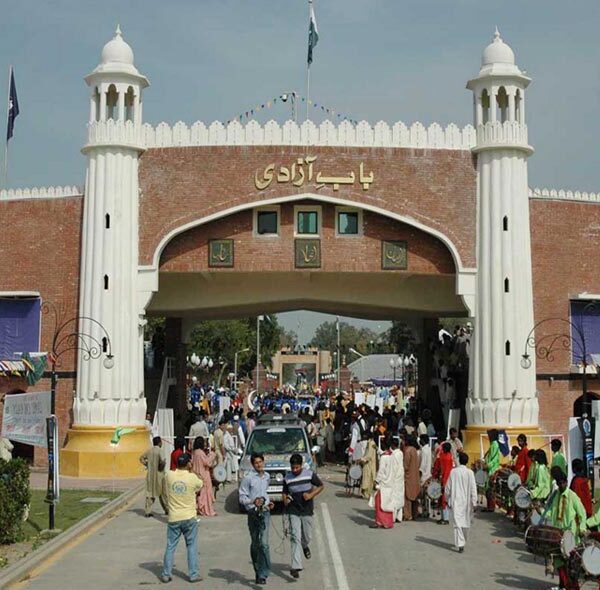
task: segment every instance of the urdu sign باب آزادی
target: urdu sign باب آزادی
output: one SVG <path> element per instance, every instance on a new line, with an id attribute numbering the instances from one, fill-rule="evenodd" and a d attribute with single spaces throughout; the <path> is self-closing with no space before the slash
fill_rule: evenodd
<path id="1" fill-rule="evenodd" d="M 262 172 L 262 176 L 259 176 L 259 171 L 255 171 L 254 180 L 255 187 L 259 190 L 264 190 L 269 187 L 274 180 L 278 183 L 290 183 L 296 187 L 301 187 L 307 182 L 312 182 L 314 176 L 316 184 L 316 190 L 330 184 L 335 192 L 343 185 L 353 185 L 358 180 L 364 190 L 368 190 L 374 179 L 374 173 L 365 174 L 364 163 L 360 161 L 358 175 L 353 170 L 344 176 L 329 176 L 320 171 L 315 172 L 314 166 L 318 156 L 307 156 L 298 158 L 288 167 L 282 165 L 276 173 L 274 163 L 269 164 Z"/>

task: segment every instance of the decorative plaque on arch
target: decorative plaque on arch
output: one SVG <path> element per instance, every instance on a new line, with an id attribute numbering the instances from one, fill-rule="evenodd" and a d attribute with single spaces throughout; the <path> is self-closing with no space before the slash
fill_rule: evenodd
<path id="1" fill-rule="evenodd" d="M 382 270 L 407 270 L 407 245 L 406 241 L 384 241 L 382 243 Z"/>
<path id="2" fill-rule="evenodd" d="M 215 267 L 230 268 L 234 266 L 234 245 L 232 239 L 217 239 L 213 240 L 209 240 L 209 267 Z"/>

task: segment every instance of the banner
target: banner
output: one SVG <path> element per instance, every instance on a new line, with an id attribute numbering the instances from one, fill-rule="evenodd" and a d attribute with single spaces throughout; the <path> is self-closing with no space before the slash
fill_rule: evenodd
<path id="1" fill-rule="evenodd" d="M 46 432 L 46 419 L 51 413 L 51 392 L 33 392 L 29 393 L 5 395 L 4 400 L 4 407 L 1 436 L 17 442 L 42 447 L 47 447 Z"/>
<path id="2" fill-rule="evenodd" d="M 48 467 L 48 475 L 47 492 L 45 502 L 52 504 L 56 504 L 59 500 L 60 496 L 59 465 L 58 425 L 57 417 L 53 415 L 46 418 L 47 428 Z"/>

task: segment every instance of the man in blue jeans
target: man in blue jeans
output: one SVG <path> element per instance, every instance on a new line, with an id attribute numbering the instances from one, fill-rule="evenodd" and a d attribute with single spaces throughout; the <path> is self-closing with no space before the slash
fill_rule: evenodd
<path id="1" fill-rule="evenodd" d="M 239 502 L 245 507 L 248 514 L 248 526 L 251 538 L 250 553 L 256 577 L 256 584 L 264 585 L 269 575 L 271 566 L 270 559 L 269 539 L 270 511 L 274 505 L 269 499 L 267 491 L 270 479 L 269 474 L 264 471 L 264 456 L 259 453 L 252 453 L 251 458 L 252 470 L 242 480 L 239 490 Z"/>
<path id="2" fill-rule="evenodd" d="M 189 454 L 184 453 L 177 458 L 177 470 L 167 472 L 165 479 L 165 493 L 167 497 L 168 513 L 167 544 L 164 559 L 161 581 L 168 584 L 172 579 L 173 559 L 175 550 L 182 534 L 184 537 L 187 549 L 187 557 L 190 583 L 200 581 L 197 544 L 198 524 L 196 517 L 196 494 L 203 486 L 202 480 L 191 471 L 191 458 Z"/>

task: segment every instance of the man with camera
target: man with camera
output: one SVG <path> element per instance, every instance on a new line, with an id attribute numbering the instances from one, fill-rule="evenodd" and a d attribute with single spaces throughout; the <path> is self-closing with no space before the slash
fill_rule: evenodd
<path id="1" fill-rule="evenodd" d="M 303 468 L 303 457 L 295 452 L 290 458 L 290 464 L 291 470 L 285 475 L 283 487 L 283 501 L 288 516 L 289 530 L 291 545 L 291 568 L 290 572 L 293 578 L 299 578 L 299 573 L 303 568 L 302 553 L 307 560 L 311 558 L 310 543 L 312 535 L 314 504 L 313 499 L 324 490 L 324 486 L 322 482 L 314 472 L 307 468 Z"/>
<path id="2" fill-rule="evenodd" d="M 271 568 L 270 558 L 269 539 L 270 511 L 274 505 L 269 499 L 267 491 L 270 479 L 269 474 L 264 471 L 264 456 L 260 453 L 252 453 L 251 458 L 252 470 L 242 480 L 239 490 L 239 501 L 246 509 L 248 516 L 248 526 L 251 538 L 250 553 L 256 577 L 256 584 L 265 585 Z"/>

